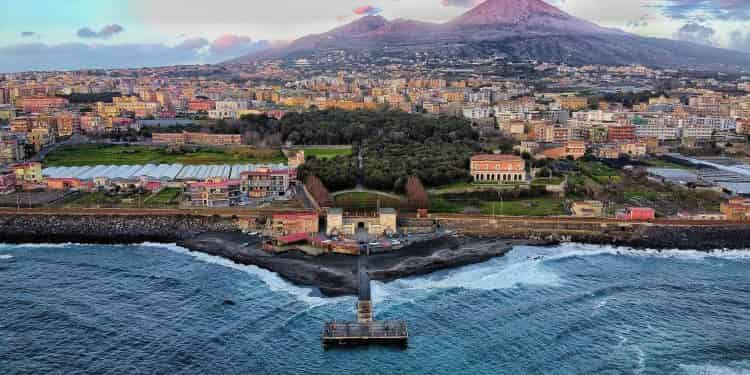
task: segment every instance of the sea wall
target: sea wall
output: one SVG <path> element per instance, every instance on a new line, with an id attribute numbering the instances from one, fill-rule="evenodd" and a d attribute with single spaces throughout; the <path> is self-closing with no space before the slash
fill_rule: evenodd
<path id="1" fill-rule="evenodd" d="M 519 238 L 615 245 L 660 249 L 694 249 L 699 250 L 726 249 L 739 249 L 750 248 L 750 224 L 720 223 L 696 225 L 680 225 L 645 223 L 586 222 L 576 222 L 547 220 L 490 219 L 443 218 L 438 220 L 441 227 L 456 230 L 467 235 L 480 236 L 495 236 L 509 238 Z"/>
<path id="2" fill-rule="evenodd" d="M 174 242 L 195 236 L 204 232 L 229 232 L 238 230 L 237 220 L 212 216 L 170 215 L 52 215 L 1 215 L 0 220 L 0 242 L 20 243 L 25 242 L 59 242 L 116 243 L 135 243 L 147 241 L 162 242 Z"/>

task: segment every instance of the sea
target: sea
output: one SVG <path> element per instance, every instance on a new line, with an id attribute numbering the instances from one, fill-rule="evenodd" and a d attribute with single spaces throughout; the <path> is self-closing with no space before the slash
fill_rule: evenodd
<path id="1" fill-rule="evenodd" d="M 70 244 L 0 245 L 0 374 L 536 374 L 750 374 L 750 251 L 655 251 L 565 243 L 554 247 L 519 246 L 506 256 L 483 263 L 387 283 L 373 282 L 374 318 L 407 320 L 410 336 L 408 350 L 380 347 L 322 350 L 319 331 L 327 320 L 355 320 L 355 297 L 324 298 L 316 289 L 292 285 L 276 274 L 253 266 L 239 265 L 225 259 L 192 252 L 172 244 L 145 244 L 114 246 Z"/>

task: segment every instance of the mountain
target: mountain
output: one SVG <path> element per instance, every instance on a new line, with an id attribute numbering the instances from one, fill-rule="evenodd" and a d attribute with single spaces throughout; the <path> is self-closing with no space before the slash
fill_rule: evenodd
<path id="1" fill-rule="evenodd" d="M 296 40 L 285 46 L 262 51 L 231 61 L 236 62 L 270 58 L 301 58 L 340 50 L 372 56 L 380 54 L 395 57 L 405 57 L 420 51 L 447 57 L 481 57 L 501 54 L 516 59 L 527 59 L 575 65 L 596 64 L 620 65 L 625 64 L 639 64 L 662 67 L 689 67 L 720 70 L 750 69 L 750 54 L 668 39 L 642 37 L 619 30 L 602 27 L 592 22 L 575 17 L 541 0 L 487 0 L 447 23 L 432 23 L 401 19 L 388 20 L 381 16 L 366 16 L 325 33 L 306 36 Z"/>

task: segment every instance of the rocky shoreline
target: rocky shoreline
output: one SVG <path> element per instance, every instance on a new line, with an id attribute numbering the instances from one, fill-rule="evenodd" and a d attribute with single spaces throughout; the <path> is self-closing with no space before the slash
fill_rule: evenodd
<path id="1" fill-rule="evenodd" d="M 258 266 L 275 272 L 295 284 L 316 287 L 326 296 L 334 296 L 356 294 L 358 279 L 356 275 L 358 264 L 358 257 L 339 254 L 329 254 L 318 256 L 311 256 L 298 251 L 291 251 L 278 254 L 269 253 L 261 249 L 259 239 L 238 233 L 220 233 L 215 232 L 202 234 L 193 238 L 178 242 L 178 244 L 191 250 L 226 258 L 241 264 Z M 505 254 L 520 245 L 549 245 L 548 241 L 539 241 L 514 239 L 482 239 L 470 238 L 458 239 L 451 236 L 414 244 L 395 251 L 368 255 L 365 262 L 372 280 L 389 281 L 406 277 L 427 274 L 438 270 L 457 267 L 482 262 Z"/>
<path id="2" fill-rule="evenodd" d="M 310 256 L 298 251 L 273 254 L 262 250 L 259 238 L 242 234 L 239 230 L 236 220 L 214 216 L 166 215 L 131 216 L 125 215 L 26 215 L 0 215 L 0 243 L 66 243 L 136 244 L 146 242 L 176 243 L 190 250 L 223 257 L 241 264 L 255 265 L 277 273 L 296 284 L 319 288 L 324 295 L 332 296 L 356 293 L 357 288 L 357 257 L 338 254 Z M 733 224 L 709 226 L 664 226 L 639 224 L 627 230 L 576 231 L 572 236 L 561 233 L 546 235 L 537 227 L 537 233 L 510 231 L 508 226 L 454 228 L 468 233 L 464 239 L 450 236 L 414 244 L 400 250 L 370 255 L 367 259 L 367 268 L 373 280 L 387 281 L 485 261 L 508 253 L 516 245 L 547 245 L 562 242 L 574 242 L 659 249 L 692 249 L 706 251 L 718 249 L 740 249 L 750 247 L 750 225 Z"/>

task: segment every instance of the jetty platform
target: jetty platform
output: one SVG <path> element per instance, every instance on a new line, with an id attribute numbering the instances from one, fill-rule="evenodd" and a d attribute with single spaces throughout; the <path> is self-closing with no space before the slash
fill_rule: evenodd
<path id="1" fill-rule="evenodd" d="M 357 306 L 357 322 L 344 322 L 332 321 L 325 324 L 321 334 L 321 341 L 325 350 L 335 346 L 354 346 L 375 344 L 380 345 L 392 345 L 401 347 L 405 349 L 408 345 L 408 329 L 405 321 L 373 321 L 373 314 L 369 274 L 366 269 L 366 256 L 360 255 L 358 262 L 358 270 L 359 296 Z"/>

